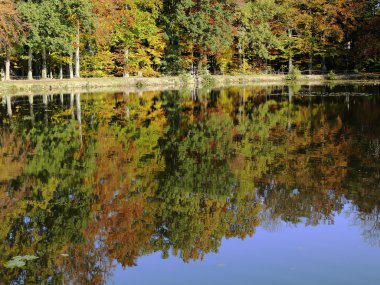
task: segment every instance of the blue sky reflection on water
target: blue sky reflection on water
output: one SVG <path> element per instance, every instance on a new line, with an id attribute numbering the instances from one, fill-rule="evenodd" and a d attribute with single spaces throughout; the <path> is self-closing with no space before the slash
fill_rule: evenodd
<path id="1" fill-rule="evenodd" d="M 316 284 L 350 284 L 355 285 L 359 284 L 374 285 L 380 284 L 380 248 L 371 245 L 363 239 L 360 227 L 354 224 L 353 220 L 345 212 L 336 215 L 334 225 L 311 226 L 281 224 L 278 229 L 271 231 L 259 227 L 253 237 L 242 240 L 234 238 L 230 239 L 224 239 L 218 253 L 208 254 L 203 261 L 184 263 L 180 258 L 174 257 L 163 260 L 160 253 L 156 253 L 149 256 L 141 257 L 138 261 L 138 266 L 124 270 L 121 266 L 117 266 L 109 284 L 206 284 Z"/>

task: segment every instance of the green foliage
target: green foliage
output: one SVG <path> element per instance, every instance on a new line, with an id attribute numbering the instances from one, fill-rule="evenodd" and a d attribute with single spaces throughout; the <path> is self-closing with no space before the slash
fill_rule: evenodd
<path id="1" fill-rule="evenodd" d="M 201 76 L 201 81 L 203 86 L 206 86 L 211 87 L 215 85 L 216 81 L 216 80 L 212 75 L 208 74 L 205 74 Z"/>
<path id="2" fill-rule="evenodd" d="M 300 70 L 296 67 L 295 67 L 290 70 L 290 71 L 286 76 L 286 80 L 292 81 L 296 81 L 300 79 L 301 75 L 302 75 Z"/>
<path id="3" fill-rule="evenodd" d="M 21 268 L 25 266 L 27 261 L 32 261 L 38 259 L 38 256 L 26 255 L 24 256 L 16 256 L 4 264 L 5 267 L 8 268 L 12 269 L 15 268 Z"/>
<path id="4" fill-rule="evenodd" d="M 26 51 L 30 48 L 37 64 L 33 71 L 40 69 L 39 63 L 46 50 L 48 66 L 56 74 L 61 66 L 64 73 L 68 69 L 66 65 L 71 64 L 73 52 L 79 48 L 82 74 L 86 77 L 95 77 L 135 75 L 142 71 L 145 76 L 158 76 L 162 73 L 175 75 L 196 70 L 199 64 L 205 66 L 210 73 L 223 74 L 259 73 L 271 68 L 275 71 L 291 70 L 293 60 L 302 69 L 308 68 L 362 70 L 375 71 L 379 65 L 379 43 L 376 29 L 379 24 L 379 9 L 375 1 L 315 0 L 306 1 L 286 0 L 227 1 L 183 0 L 178 1 L 158 0 L 32 0 L 26 1 L 4 0 L 3 8 L 0 12 L 0 47 L 5 54 L 0 54 L 2 59 L 12 52 L 13 72 L 20 76 L 26 74 Z"/>
<path id="5" fill-rule="evenodd" d="M 191 75 L 188 73 L 182 73 L 180 76 L 181 83 L 184 85 L 188 85 L 192 79 Z"/>
<path id="6" fill-rule="evenodd" d="M 142 80 L 138 80 L 136 83 L 136 87 L 139 88 L 143 88 L 145 85 L 143 81 Z"/>
<path id="7" fill-rule="evenodd" d="M 333 71 L 331 71 L 327 74 L 327 78 L 330 80 L 336 80 L 337 76 L 336 75 Z"/>
<path id="8" fill-rule="evenodd" d="M 280 48 L 281 43 L 273 28 L 270 23 L 280 14 L 280 6 L 273 0 L 259 0 L 257 1 L 248 2 L 241 7 L 241 24 L 239 27 L 239 45 L 245 50 L 245 54 L 249 56 L 253 56 L 265 59 L 271 58 L 270 51 L 276 49 Z"/>

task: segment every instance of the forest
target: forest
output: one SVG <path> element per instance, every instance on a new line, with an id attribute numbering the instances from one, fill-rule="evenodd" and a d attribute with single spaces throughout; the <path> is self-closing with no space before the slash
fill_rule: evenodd
<path id="1" fill-rule="evenodd" d="M 313 74 L 330 71 L 339 72 L 378 71 L 380 67 L 380 42 L 379 38 L 380 6 L 378 0 L 166 0 L 0 0 L 0 48 L 1 76 L 3 80 L 16 79 L 95 77 L 141 75 L 146 76 L 177 75 L 187 73 L 237 74 L 272 73 L 285 73 L 297 68 L 303 72 Z"/>

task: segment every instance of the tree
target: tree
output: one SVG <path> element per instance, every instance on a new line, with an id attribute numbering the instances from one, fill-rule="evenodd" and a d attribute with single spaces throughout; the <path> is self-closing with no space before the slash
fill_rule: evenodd
<path id="1" fill-rule="evenodd" d="M 17 10 L 17 6 L 13 0 L 1 0 L 0 3 L 0 53 L 3 51 L 5 54 L 5 80 L 10 80 L 10 60 L 12 49 L 17 42 L 21 39 L 23 35 L 24 27 L 19 14 Z"/>
<path id="2" fill-rule="evenodd" d="M 166 17 L 172 21 L 175 26 L 177 26 L 176 31 L 172 28 L 167 34 L 179 33 L 177 37 L 181 42 L 190 44 L 192 46 L 191 55 L 193 64 L 197 63 L 207 65 L 207 57 L 217 56 L 222 51 L 229 48 L 232 42 L 233 31 L 232 26 L 232 12 L 235 6 L 232 2 L 223 0 L 214 1 L 192 0 L 182 0 L 172 4 L 172 9 Z M 213 66 L 214 70 L 217 67 Z"/>
<path id="3" fill-rule="evenodd" d="M 243 68 L 245 56 L 249 56 L 251 58 L 257 58 L 266 60 L 271 59 L 271 52 L 276 49 L 280 49 L 280 43 L 279 36 L 276 32 L 275 27 L 278 25 L 277 18 L 280 12 L 280 8 L 278 4 L 276 4 L 274 0 L 260 0 L 256 1 L 249 1 L 240 6 L 240 10 L 238 30 L 238 45 L 240 61 L 240 68 Z"/>
<path id="4" fill-rule="evenodd" d="M 65 23 L 68 27 L 70 27 L 69 31 L 74 31 L 75 37 L 75 41 L 76 42 L 72 43 L 75 50 L 75 77 L 78 78 L 80 77 L 80 62 L 81 32 L 86 31 L 90 29 L 92 25 L 92 11 L 91 13 L 92 5 L 89 0 L 65 0 L 61 2 L 62 16 Z"/>

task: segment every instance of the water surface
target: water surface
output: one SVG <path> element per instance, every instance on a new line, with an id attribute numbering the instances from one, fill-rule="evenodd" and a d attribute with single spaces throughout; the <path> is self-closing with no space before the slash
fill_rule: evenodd
<path id="1" fill-rule="evenodd" d="M 337 85 L 333 86 L 253 86 L 195 90 L 131 93 L 126 90 L 116 93 L 84 93 L 32 95 L 1 98 L 0 115 L 0 284 L 368 284 L 380 284 L 380 93 L 377 85 Z M 3 265 L 14 257 L 26 255 L 39 257 L 19 268 L 7 268 Z"/>

